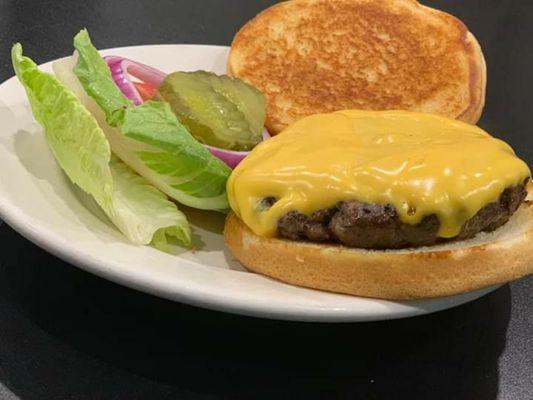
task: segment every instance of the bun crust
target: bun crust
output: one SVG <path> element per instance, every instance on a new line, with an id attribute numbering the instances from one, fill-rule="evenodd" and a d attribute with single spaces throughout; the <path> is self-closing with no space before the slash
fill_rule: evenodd
<path id="1" fill-rule="evenodd" d="M 275 135 L 293 122 L 305 116 L 345 109 L 365 109 L 376 110 L 399 109 L 436 113 L 475 124 L 481 115 L 485 100 L 486 70 L 484 56 L 476 39 L 460 20 L 444 12 L 424 6 L 413 0 L 294 0 L 279 3 L 265 10 L 241 28 L 234 38 L 228 62 L 228 73 L 257 87 L 265 94 L 267 101 L 267 129 Z"/>
<path id="2" fill-rule="evenodd" d="M 483 233 L 470 240 L 423 248 L 404 250 L 370 251 L 326 244 L 317 244 L 256 236 L 236 215 L 232 214 L 227 218 L 224 233 L 227 245 L 235 257 L 250 270 L 291 284 L 334 292 L 374 298 L 393 299 L 416 299 L 448 296 L 507 282 L 533 273 L 533 202 L 526 201 L 506 225 L 491 233 Z"/>

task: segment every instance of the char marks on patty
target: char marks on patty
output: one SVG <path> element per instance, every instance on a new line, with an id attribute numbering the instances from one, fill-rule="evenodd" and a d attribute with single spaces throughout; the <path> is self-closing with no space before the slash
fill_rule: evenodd
<path id="1" fill-rule="evenodd" d="M 401 221 L 395 208 L 391 205 L 368 204 L 357 201 L 344 201 L 329 209 L 319 210 L 309 216 L 295 211 L 289 212 L 278 221 L 278 236 L 293 240 L 306 240 L 316 242 L 336 242 L 349 247 L 373 249 L 393 249 L 433 245 L 448 240 L 463 240 L 468 239 L 483 231 L 490 232 L 505 224 L 525 199 L 527 194 L 526 188 L 527 180 L 523 184 L 505 189 L 498 200 L 485 206 L 464 224 L 459 235 L 451 239 L 444 239 L 438 236 L 440 224 L 438 217 L 434 214 L 425 216 L 420 223 L 413 225 L 407 224 Z M 269 198 L 264 203 L 267 209 L 275 203 L 275 198 Z"/>

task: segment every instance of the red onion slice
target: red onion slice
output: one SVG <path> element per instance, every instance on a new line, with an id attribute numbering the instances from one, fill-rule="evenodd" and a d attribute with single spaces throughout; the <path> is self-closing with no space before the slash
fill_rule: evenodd
<path id="1" fill-rule="evenodd" d="M 117 56 L 108 56 L 104 58 L 111 72 L 113 80 L 126 97 L 133 101 L 134 105 L 139 105 L 143 103 L 143 100 L 137 89 L 133 83 L 131 76 L 132 76 L 156 88 L 159 87 L 166 76 L 166 74 L 154 68 L 141 63 Z"/>
<path id="2" fill-rule="evenodd" d="M 221 160 L 233 169 L 251 152 L 249 151 L 236 151 L 219 148 L 207 145 L 204 145 L 213 155 Z M 265 129 L 262 135 L 262 142 L 268 139 L 271 137 L 268 131 Z"/>

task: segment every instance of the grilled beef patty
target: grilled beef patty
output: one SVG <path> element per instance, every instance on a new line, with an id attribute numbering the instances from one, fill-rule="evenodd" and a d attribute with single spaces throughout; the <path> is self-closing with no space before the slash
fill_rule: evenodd
<path id="1" fill-rule="evenodd" d="M 448 240 L 462 240 L 470 238 L 482 231 L 492 231 L 506 223 L 512 215 L 526 198 L 526 180 L 524 184 L 505 189 L 498 200 L 485 206 L 475 215 L 464 224 L 459 235 L 451 239 L 444 239 L 437 236 L 440 225 L 438 217 L 434 214 L 425 216 L 420 223 L 413 225 L 406 224 L 400 220 L 395 208 L 391 205 L 368 204 L 357 201 L 345 201 L 338 203 L 335 207 L 318 211 L 309 216 L 294 211 L 287 214 L 278 221 L 277 236 L 293 240 L 305 240 L 315 242 L 335 242 L 351 247 L 371 249 L 393 249 L 433 245 Z M 269 208 L 276 202 L 276 198 L 268 197 L 262 201 L 263 208 Z"/>

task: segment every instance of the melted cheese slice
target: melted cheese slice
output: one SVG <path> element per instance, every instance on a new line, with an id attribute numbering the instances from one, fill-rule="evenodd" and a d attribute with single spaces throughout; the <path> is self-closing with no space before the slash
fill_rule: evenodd
<path id="1" fill-rule="evenodd" d="M 508 144 L 491 136 L 478 127 L 436 115 L 401 111 L 369 111 L 350 110 L 311 116 L 296 122 L 280 134 L 258 145 L 234 170 L 226 184 L 231 208 L 255 234 L 266 236 L 275 236 L 278 220 L 290 211 L 310 214 L 318 210 L 332 207 L 342 200 L 354 200 L 381 205 L 390 204 L 395 207 L 402 222 L 416 225 L 427 215 L 436 214 L 440 221 L 439 237 L 449 238 L 458 235 L 464 223 L 486 205 L 497 200 L 505 188 L 521 184 L 531 173 L 526 163 L 519 159 Z M 269 210 L 261 206 L 261 200 L 267 197 L 277 198 L 276 202 Z"/>

